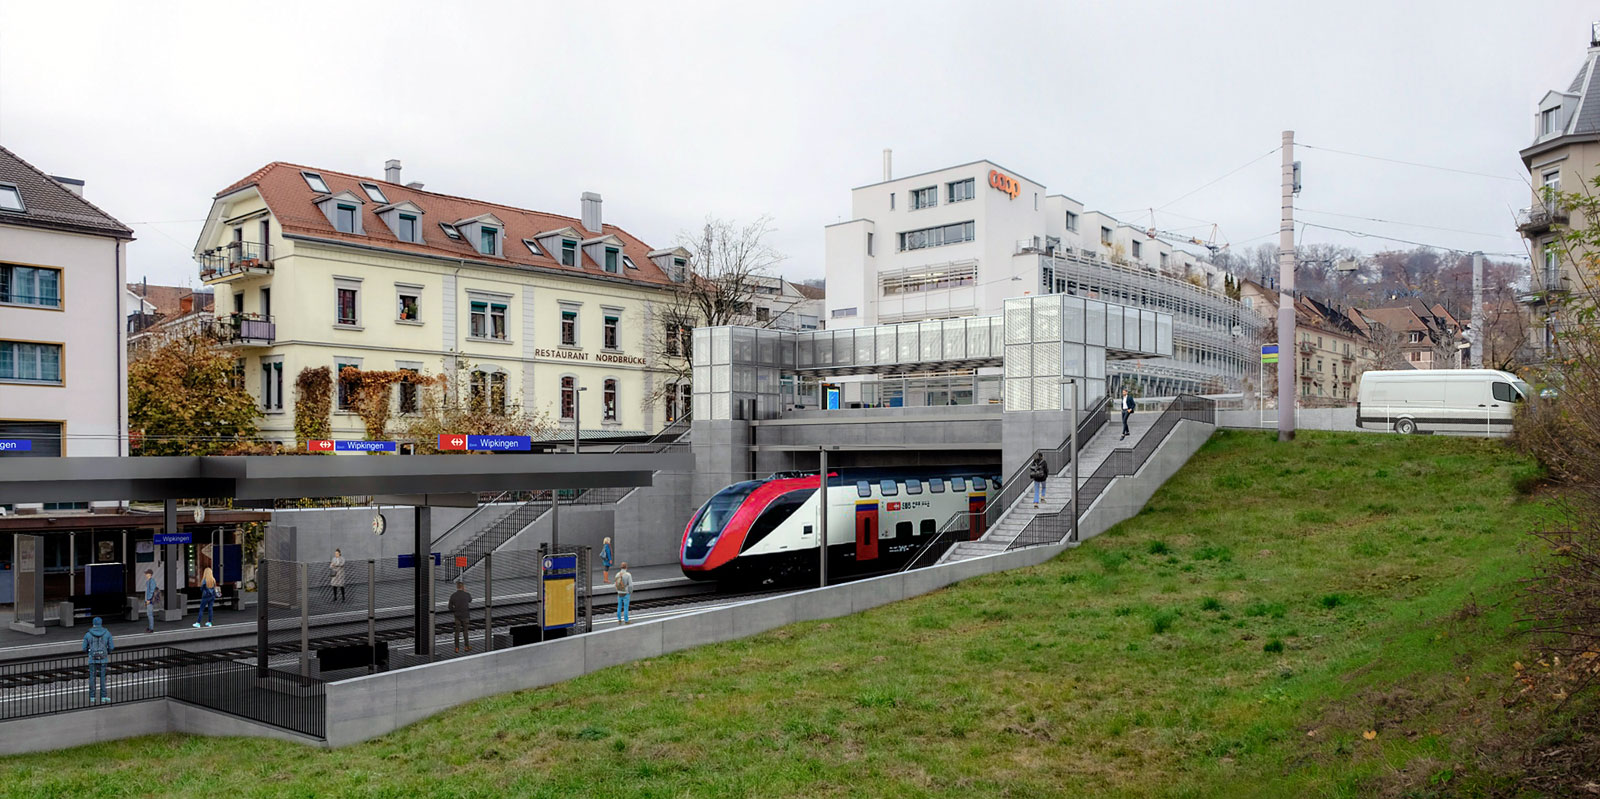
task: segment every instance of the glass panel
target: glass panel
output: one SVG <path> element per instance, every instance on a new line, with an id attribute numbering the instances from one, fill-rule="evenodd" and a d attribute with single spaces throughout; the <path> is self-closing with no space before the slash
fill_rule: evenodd
<path id="1" fill-rule="evenodd" d="M 1055 376 L 1037 377 L 1032 380 L 1033 386 L 1033 410 L 1037 411 L 1052 410 L 1058 410 L 1066 407 L 1063 398 L 1062 389 L 1066 387 L 1060 383 L 1060 378 Z"/>
<path id="2" fill-rule="evenodd" d="M 1008 346 L 1005 353 L 1004 364 L 1004 372 L 1007 379 L 1032 377 L 1032 349 L 1030 344 Z"/>
<path id="3" fill-rule="evenodd" d="M 1084 362 L 1084 355 L 1085 347 L 1080 344 L 1069 344 L 1062 345 L 1062 352 L 1061 359 L 1063 374 L 1067 376 L 1083 376 L 1087 374 Z"/>
<path id="4" fill-rule="evenodd" d="M 710 342 L 710 328 L 700 328 L 692 331 L 692 365 L 697 366 L 709 365 L 711 349 Z"/>
<path id="5" fill-rule="evenodd" d="M 835 365 L 852 365 L 854 353 L 854 330 L 846 330 L 834 331 L 833 350 Z"/>
<path id="6" fill-rule="evenodd" d="M 712 343 L 712 364 L 730 364 L 731 344 L 731 330 L 726 327 L 718 327 L 711 330 Z"/>
<path id="7" fill-rule="evenodd" d="M 1086 382 L 1084 393 L 1085 402 L 1098 398 L 1104 397 L 1106 390 L 1106 382 L 1101 379 L 1091 379 Z"/>
<path id="8" fill-rule="evenodd" d="M 871 365 L 877 363 L 876 342 L 876 336 L 874 331 L 870 328 L 856 330 L 855 341 L 855 363 L 859 365 Z"/>
<path id="9" fill-rule="evenodd" d="M 713 378 L 711 388 L 713 392 L 728 392 L 731 388 L 731 374 L 732 366 L 724 364 L 719 364 L 711 367 Z"/>
<path id="10" fill-rule="evenodd" d="M 941 324 L 939 321 L 930 321 L 919 324 L 919 334 L 921 349 L 921 361 L 928 363 L 942 360 L 942 348 L 943 340 Z"/>
<path id="11" fill-rule="evenodd" d="M 918 331 L 915 323 L 896 325 L 897 342 L 898 344 L 897 363 L 908 364 L 917 362 L 920 354 Z"/>
<path id="12" fill-rule="evenodd" d="M 724 393 L 715 393 L 710 395 L 711 403 L 712 419 L 727 420 L 731 418 L 731 395 Z M 696 408 L 706 407 L 705 401 L 697 396 L 695 403 Z"/>
<path id="13" fill-rule="evenodd" d="M 1028 411 L 1032 409 L 1032 381 L 1027 378 L 1008 378 L 1004 384 L 1006 412 L 1023 411 Z M 1008 357 L 1007 362 L 1009 367 L 1010 361 Z"/>
<path id="14" fill-rule="evenodd" d="M 796 364 L 798 368 L 810 368 L 816 365 L 815 351 L 816 347 L 816 335 L 805 335 L 798 340 L 796 346 Z"/>
<path id="15" fill-rule="evenodd" d="M 819 331 L 815 337 L 815 366 L 829 366 L 833 364 L 833 331 Z"/>
<path id="16" fill-rule="evenodd" d="M 732 348 L 731 357 L 728 362 L 736 364 L 747 364 L 755 362 L 755 330 L 737 327 L 732 329 Z"/>
<path id="17" fill-rule="evenodd" d="M 1032 302 L 1032 327 L 1031 340 L 1036 342 L 1061 340 L 1062 305 L 1060 294 L 1034 298 Z"/>
<path id="18" fill-rule="evenodd" d="M 1158 355 L 1169 357 L 1173 356 L 1172 326 L 1173 320 L 1170 315 L 1164 314 L 1157 317 L 1157 325 L 1156 340 L 1157 344 L 1156 351 Z"/>
<path id="19" fill-rule="evenodd" d="M 1092 300 L 1085 300 L 1085 343 L 1092 345 L 1104 345 L 1106 333 L 1106 308 L 1105 303 Z"/>
<path id="20" fill-rule="evenodd" d="M 1123 329 L 1122 316 L 1123 306 L 1112 304 L 1108 304 L 1106 309 L 1107 313 L 1106 336 L 1106 346 L 1111 348 L 1122 349 L 1124 344 L 1123 339 Z"/>
<path id="21" fill-rule="evenodd" d="M 974 321 L 966 325 L 966 352 L 968 358 L 988 358 L 992 356 L 992 351 L 989 345 L 989 338 L 988 325 L 982 321 Z"/>
<path id="22" fill-rule="evenodd" d="M 1153 353 L 1157 351 L 1156 325 L 1156 315 L 1155 311 L 1143 310 L 1141 314 L 1141 344 L 1140 348 L 1141 352 Z"/>
<path id="23" fill-rule="evenodd" d="M 1031 363 L 1033 376 L 1038 377 L 1062 375 L 1061 368 L 1062 346 L 1060 341 L 1044 341 L 1031 344 L 1032 354 Z"/>
<path id="24" fill-rule="evenodd" d="M 1063 319 L 1061 331 L 1062 340 L 1070 342 L 1084 342 L 1085 301 L 1078 297 L 1067 296 L 1061 298 L 1063 305 Z"/>
<path id="25" fill-rule="evenodd" d="M 780 335 L 775 331 L 763 330 L 758 332 L 759 363 L 768 366 L 777 365 L 777 346 Z"/>
<path id="26" fill-rule="evenodd" d="M 1004 343 L 1009 344 L 1015 344 L 1029 342 L 1032 330 L 1031 325 L 1031 310 L 1029 298 L 1013 298 L 1004 301 L 1003 320 L 1005 334 Z"/>
<path id="27" fill-rule="evenodd" d="M 1004 329 L 1005 328 L 1004 321 L 1001 317 L 989 317 L 989 345 L 991 353 L 997 354 L 1002 352 Z"/>
<path id="28" fill-rule="evenodd" d="M 1104 348 L 1091 346 L 1086 348 L 1085 359 L 1085 375 L 1090 378 L 1102 379 L 1105 377 L 1106 355 Z"/>
<path id="29" fill-rule="evenodd" d="M 963 319 L 943 320 L 942 329 L 944 344 L 944 358 L 948 360 L 959 360 L 967 357 L 966 341 L 965 332 L 967 322 Z"/>
<path id="30" fill-rule="evenodd" d="M 1141 350 L 1139 327 L 1139 310 L 1132 308 L 1125 308 L 1123 318 L 1123 348 L 1135 352 Z"/>

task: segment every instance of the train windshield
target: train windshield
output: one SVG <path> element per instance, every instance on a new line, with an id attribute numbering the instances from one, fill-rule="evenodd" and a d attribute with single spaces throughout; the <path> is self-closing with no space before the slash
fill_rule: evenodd
<path id="1" fill-rule="evenodd" d="M 687 561 L 704 559 L 724 528 L 747 497 L 763 483 L 759 481 L 746 481 L 729 486 L 716 494 L 699 510 L 690 526 L 684 548 L 684 557 Z"/>

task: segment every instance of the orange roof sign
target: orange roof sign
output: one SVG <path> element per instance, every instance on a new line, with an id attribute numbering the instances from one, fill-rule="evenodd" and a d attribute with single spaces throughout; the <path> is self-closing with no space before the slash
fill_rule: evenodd
<path id="1" fill-rule="evenodd" d="M 1009 195 L 1014 200 L 1020 194 L 1021 188 L 1019 181 L 996 170 L 991 170 L 989 174 L 989 186 Z"/>

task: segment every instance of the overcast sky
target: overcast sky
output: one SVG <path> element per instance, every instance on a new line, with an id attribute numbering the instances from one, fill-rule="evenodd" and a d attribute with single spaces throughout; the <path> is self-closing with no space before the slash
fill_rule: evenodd
<path id="1" fill-rule="evenodd" d="M 192 248 L 214 193 L 265 163 L 278 159 L 378 177 L 388 157 L 432 190 L 577 216 L 582 191 L 602 192 L 606 219 L 661 247 L 709 215 L 745 220 L 770 214 L 790 278 L 823 275 L 823 226 L 849 217 L 850 188 L 880 179 L 882 148 L 893 148 L 897 176 L 986 158 L 1129 222 L 1158 227 L 1209 236 L 1211 222 L 1238 248 L 1274 240 L 1278 211 L 1278 158 L 1268 157 L 1201 191 L 1182 196 L 1275 148 L 1287 127 L 1303 144 L 1514 178 L 1497 180 L 1304 149 L 1303 220 L 1469 250 L 1522 251 L 1510 213 L 1528 202 L 1517 150 L 1531 142 L 1533 106 L 1546 90 L 1566 87 L 1586 55 L 1592 2 L 1337 2 L 1296 9 L 1285 3 L 1102 2 L 714 3 L 346 3 L 194 4 L 0 0 L 0 142 L 47 172 L 85 179 L 88 198 L 136 230 L 128 279 L 197 285 Z M 1352 243 L 1374 252 L 1385 244 L 1310 227 L 1302 240 Z M 1408 223 L 1400 225 L 1319 214 L 1311 210 Z"/>

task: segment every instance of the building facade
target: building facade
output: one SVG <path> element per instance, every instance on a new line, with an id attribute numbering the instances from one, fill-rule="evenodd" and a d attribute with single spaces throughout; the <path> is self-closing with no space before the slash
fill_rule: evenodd
<path id="1" fill-rule="evenodd" d="M 1174 320 L 1174 355 L 1112 363 L 1111 384 L 1132 383 L 1145 395 L 1239 391 L 1248 366 L 1253 369 L 1258 320 L 1222 292 L 1220 270 L 1173 244 L 1165 233 L 1130 226 L 1067 196 L 1049 193 L 1044 185 L 990 161 L 980 161 L 858 187 L 852 191 L 852 219 L 826 227 L 827 311 L 825 322 L 829 329 L 998 314 L 1008 297 L 1062 293 L 1170 313 Z"/>
<path id="2" fill-rule="evenodd" d="M 402 184 L 399 161 L 389 161 L 382 180 L 275 161 L 217 194 L 195 251 L 205 283 L 215 287 L 217 320 L 224 339 L 237 350 L 246 384 L 263 408 L 262 437 L 292 443 L 295 379 L 306 368 L 385 370 L 408 370 L 453 378 L 455 388 L 482 398 L 491 410 L 526 409 L 570 430 L 579 416 L 585 437 L 647 435 L 689 411 L 690 387 L 672 382 L 672 347 L 660 345 L 666 294 L 689 274 L 689 254 L 681 249 L 654 249 L 618 226 L 602 222 L 600 195 L 584 193 L 578 218 L 539 212 L 422 190 L 422 183 Z M 348 391 L 336 382 L 333 425 L 336 437 L 364 437 L 364 426 L 349 406 Z M 394 414 L 417 412 L 416 392 L 396 388 Z"/>
<path id="3" fill-rule="evenodd" d="M 0 439 L 30 440 L 32 450 L 3 456 L 118 456 L 127 454 L 126 334 L 123 314 L 127 243 L 132 240 L 131 230 L 82 197 L 83 181 L 52 177 L 0 147 Z"/>
<path id="4" fill-rule="evenodd" d="M 1377 364 L 1376 353 L 1368 333 L 1373 320 L 1362 318 L 1361 311 L 1350 308 L 1337 308 L 1303 295 L 1296 300 L 1293 354 L 1280 347 L 1280 358 L 1295 357 L 1298 401 L 1302 405 L 1350 403 L 1357 395 L 1360 375 Z M 1281 293 L 1250 280 L 1241 280 L 1239 300 L 1268 326 L 1275 325 Z M 1266 389 L 1269 394 L 1276 388 L 1276 367 L 1269 366 L 1264 372 Z"/>
<path id="5" fill-rule="evenodd" d="M 1573 292 L 1586 286 L 1582 276 L 1577 273 L 1578 254 L 1568 252 L 1559 239 L 1562 227 L 1584 227 L 1592 222 L 1564 207 L 1551 193 L 1556 191 L 1581 192 L 1592 185 L 1600 159 L 1600 66 L 1600 22 L 1591 27 L 1589 47 L 1579 70 L 1565 91 L 1549 90 L 1536 106 L 1533 121 L 1533 142 L 1519 153 L 1530 178 L 1532 189 L 1531 205 L 1517 213 L 1517 230 L 1527 240 L 1534 263 L 1528 287 L 1519 297 L 1533 315 L 1528 342 L 1537 358 L 1549 355 L 1564 319 L 1564 308 Z"/>

